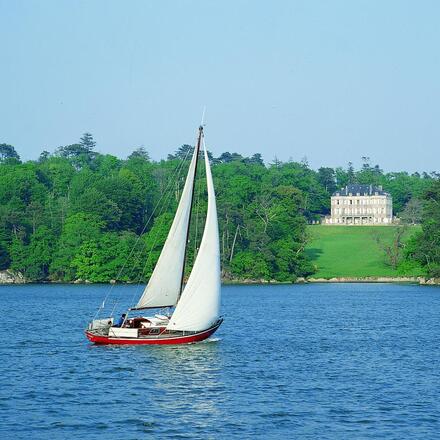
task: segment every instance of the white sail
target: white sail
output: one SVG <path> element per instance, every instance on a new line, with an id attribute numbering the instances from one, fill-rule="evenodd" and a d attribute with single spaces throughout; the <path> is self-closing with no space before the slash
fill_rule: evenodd
<path id="1" fill-rule="evenodd" d="M 218 225 L 215 195 L 209 161 L 205 145 L 204 144 L 208 198 L 208 204 L 207 217 L 199 251 L 189 278 L 181 297 L 167 327 L 168 330 L 191 331 L 198 331 L 208 329 L 219 318 L 220 300 L 220 255 Z"/>
<path id="2" fill-rule="evenodd" d="M 171 306 L 175 305 L 180 294 L 181 280 L 185 256 L 186 238 L 188 224 L 190 217 L 191 201 L 195 175 L 195 169 L 198 157 L 197 147 L 195 148 L 180 201 L 171 227 L 159 258 L 148 284 L 145 289 L 135 308 L 139 308 Z"/>

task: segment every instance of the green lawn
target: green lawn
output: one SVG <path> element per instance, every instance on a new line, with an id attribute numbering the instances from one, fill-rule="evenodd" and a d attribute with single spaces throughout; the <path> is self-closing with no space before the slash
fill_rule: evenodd
<path id="1" fill-rule="evenodd" d="M 308 227 L 312 238 L 305 250 L 318 270 L 312 277 L 319 278 L 347 277 L 388 276 L 416 276 L 425 274 L 420 267 L 412 267 L 408 264 L 404 264 L 395 271 L 387 264 L 385 254 L 373 238 L 373 234 L 379 234 L 382 240 L 391 242 L 396 227 L 390 226 L 333 226 L 313 225 Z M 410 228 L 406 234 L 404 242 L 420 228 L 416 226 Z"/>

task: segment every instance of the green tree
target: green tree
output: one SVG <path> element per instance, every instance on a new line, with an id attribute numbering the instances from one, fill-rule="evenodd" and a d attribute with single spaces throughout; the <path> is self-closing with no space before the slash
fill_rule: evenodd
<path id="1" fill-rule="evenodd" d="M 80 144 L 84 149 L 86 151 L 90 153 L 91 153 L 94 148 L 95 148 L 96 144 L 91 133 L 87 132 L 83 134 L 83 135 L 80 139 Z"/>
<path id="2" fill-rule="evenodd" d="M 408 253 L 409 257 L 418 261 L 425 266 L 430 276 L 435 277 L 440 277 L 440 178 L 432 181 L 431 186 L 425 192 L 423 196 L 424 206 L 422 216 L 422 232 L 415 237 L 409 246 Z"/>
<path id="3" fill-rule="evenodd" d="M 122 211 L 114 201 L 108 199 L 106 195 L 94 187 L 91 187 L 90 189 L 74 199 L 71 208 L 71 213 L 77 213 L 82 212 L 94 216 L 98 219 L 109 229 L 117 229 L 122 215 Z"/>
<path id="4" fill-rule="evenodd" d="M 3 270 L 9 268 L 10 264 L 10 257 L 7 248 L 3 245 L 5 244 L 0 244 L 0 270 Z"/>
<path id="5" fill-rule="evenodd" d="M 121 169 L 117 176 L 107 178 L 96 182 L 96 188 L 106 196 L 108 200 L 112 202 L 115 207 L 119 209 L 120 217 L 114 227 L 119 230 L 132 230 L 137 231 L 141 230 L 145 218 L 144 214 L 147 209 L 146 205 L 148 202 L 147 195 L 143 189 L 142 184 L 134 173 L 126 169 Z"/>
<path id="6" fill-rule="evenodd" d="M 146 151 L 144 147 L 140 147 L 136 149 L 128 156 L 128 159 L 140 159 L 148 162 L 150 159 L 149 153 Z"/>
<path id="7" fill-rule="evenodd" d="M 38 161 L 40 163 L 42 163 L 49 159 L 51 155 L 49 151 L 44 150 L 40 155 Z"/>
<path id="8" fill-rule="evenodd" d="M 135 280 L 138 282 L 145 281 L 145 277 L 143 273 L 143 266 L 145 255 L 141 246 L 137 246 L 139 242 L 135 234 L 131 233 L 124 233 L 120 234 L 113 232 L 109 232 L 103 234 L 95 239 L 89 240 L 83 243 L 72 261 L 72 265 L 78 278 L 92 282 L 127 281 Z M 134 248 L 138 252 L 131 252 Z"/>
<path id="9" fill-rule="evenodd" d="M 403 223 L 413 225 L 420 223 L 422 219 L 422 213 L 423 205 L 422 201 L 416 198 L 411 198 L 405 206 L 403 210 L 400 215 L 400 218 Z"/>
<path id="10" fill-rule="evenodd" d="M 145 259 L 142 272 L 146 278 L 150 277 L 153 271 L 161 252 L 164 243 L 167 237 L 173 218 L 173 216 L 169 213 L 165 213 L 158 216 L 155 220 L 153 226 L 148 233 L 144 234 L 142 238 L 142 248 L 144 253 Z"/>
<path id="11" fill-rule="evenodd" d="M 1 144 L 0 145 L 0 163 L 6 162 L 6 161 L 10 160 L 18 162 L 20 161 L 20 157 L 13 146 L 8 144 L 3 143 Z"/>
<path id="12" fill-rule="evenodd" d="M 336 177 L 335 170 L 332 168 L 326 167 L 322 167 L 318 169 L 318 179 L 319 183 L 323 186 L 328 193 L 331 194 L 336 190 Z"/>
<path id="13" fill-rule="evenodd" d="M 264 166 L 264 162 L 261 154 L 260 153 L 256 153 L 249 158 L 245 158 L 244 161 L 244 163 L 254 164 L 262 166 Z"/>
<path id="14" fill-rule="evenodd" d="M 176 151 L 174 154 L 169 154 L 168 156 L 168 160 L 172 160 L 179 159 L 181 160 L 186 159 L 190 160 L 194 150 L 194 146 L 188 145 L 189 144 L 185 144 L 180 147 Z"/>
<path id="15" fill-rule="evenodd" d="M 91 134 L 89 133 L 85 133 L 81 138 L 79 143 L 67 145 L 68 146 L 59 147 L 56 151 L 57 154 L 62 157 L 68 158 L 75 167 L 75 168 L 79 170 L 86 166 L 91 166 L 93 160 L 97 157 L 97 153 L 93 151 L 96 144 Z"/>
<path id="16" fill-rule="evenodd" d="M 348 162 L 348 165 L 346 174 L 347 178 L 347 183 L 345 184 L 351 184 L 356 183 L 356 177 L 354 169 L 353 164 L 352 162 Z"/>
<path id="17" fill-rule="evenodd" d="M 236 254 L 233 259 L 231 265 L 231 269 L 233 276 L 239 279 L 243 279 L 248 278 L 256 280 L 265 280 L 270 279 L 270 271 L 268 265 L 264 259 L 261 255 L 248 251 L 243 251 Z"/>
<path id="18" fill-rule="evenodd" d="M 11 268 L 23 274 L 26 279 L 30 281 L 41 281 L 47 279 L 49 272 L 49 266 L 52 260 L 53 252 L 56 245 L 56 240 L 50 229 L 45 226 L 41 226 L 31 237 L 30 242 L 27 246 L 24 241 L 17 238 L 14 238 L 11 248 L 12 260 Z"/>
<path id="19" fill-rule="evenodd" d="M 379 234 L 373 232 L 373 238 L 384 253 L 386 258 L 386 263 L 389 264 L 395 271 L 401 262 L 404 256 L 404 247 L 403 238 L 407 230 L 407 226 L 397 226 L 394 231 L 391 242 L 384 241 Z"/>
<path id="20" fill-rule="evenodd" d="M 88 241 L 99 238 L 104 225 L 100 219 L 93 215 L 82 213 L 77 213 L 67 218 L 62 231 L 54 257 L 49 269 L 49 275 L 52 280 L 73 281 L 76 277 L 76 267 L 71 263 L 79 252 L 81 246 Z"/>
<path id="21" fill-rule="evenodd" d="M 230 163 L 236 161 L 241 161 L 244 159 L 243 158 L 240 154 L 236 153 L 223 152 L 217 159 L 216 158 L 217 163 Z"/>

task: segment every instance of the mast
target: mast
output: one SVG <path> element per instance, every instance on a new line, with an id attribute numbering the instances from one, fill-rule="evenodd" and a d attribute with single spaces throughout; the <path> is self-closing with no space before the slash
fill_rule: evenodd
<path id="1" fill-rule="evenodd" d="M 189 237 L 191 220 L 191 216 L 193 205 L 195 189 L 198 160 L 199 153 L 200 151 L 201 139 L 203 135 L 203 127 L 201 124 L 199 127 L 199 133 L 196 148 L 196 156 L 197 160 L 196 161 L 194 171 L 194 183 L 192 187 L 191 200 L 189 217 L 187 227 L 185 242 L 184 261 L 182 269 L 180 289 L 180 293 L 178 299 L 179 300 L 183 290 L 184 284 L 184 278 L 186 262 L 187 257 L 188 241 Z"/>

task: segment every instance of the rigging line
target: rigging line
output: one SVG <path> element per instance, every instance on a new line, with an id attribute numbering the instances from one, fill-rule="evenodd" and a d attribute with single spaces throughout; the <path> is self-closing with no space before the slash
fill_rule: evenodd
<path id="1" fill-rule="evenodd" d="M 170 191 L 166 193 L 166 199 L 157 215 L 155 220 L 159 217 L 167 210 L 168 210 L 172 196 L 172 192 Z M 142 247 L 139 251 L 137 257 L 140 258 L 142 253 L 147 246 L 147 245 L 143 240 L 142 242 L 143 246 Z M 132 266 L 131 270 L 129 273 L 129 278 L 130 278 L 134 271 L 134 266 Z M 150 254 L 151 253 L 153 248 L 154 248 L 154 244 L 153 247 L 146 253 Z M 156 232 L 157 236 L 158 232 Z M 140 279 L 137 280 L 140 281 Z"/>
<path id="2" fill-rule="evenodd" d="M 113 307 L 112 311 L 110 315 L 110 317 L 112 317 L 114 313 L 117 303 L 118 305 L 118 300 L 116 300 Z"/>
<path id="3" fill-rule="evenodd" d="M 141 283 L 141 281 L 144 275 L 149 262 L 150 262 L 153 253 L 153 249 L 155 248 L 157 243 L 159 239 L 159 231 L 156 232 L 153 243 L 150 248 L 147 259 L 144 265 L 143 264 L 143 269 L 141 273 L 138 278 L 137 283 L 140 287 L 136 289 L 129 304 L 134 304 L 134 300 L 136 296 L 139 296 L 140 291 L 145 288 Z M 160 216 L 167 210 L 172 199 L 172 192 L 170 191 L 167 195 L 167 200 L 162 207 L 162 211 L 158 214 L 158 218 Z M 131 274 L 133 272 L 133 268 L 132 270 Z M 146 248 L 146 243 L 145 246 Z"/>
<path id="4" fill-rule="evenodd" d="M 151 246 L 149 251 L 147 252 L 148 256 L 146 262 L 144 263 L 142 271 L 137 280 L 137 284 L 139 285 L 139 288 L 135 290 L 130 303 L 134 305 L 134 300 L 136 296 L 139 296 L 140 291 L 146 287 L 141 283 L 149 263 L 151 259 L 153 254 L 153 250 L 156 246 L 159 239 L 159 231 L 156 231 L 153 242 Z M 166 200 L 162 205 L 161 209 L 156 218 L 159 217 L 166 212 L 169 208 L 173 195 L 173 191 L 168 191 L 166 194 Z M 186 159 L 189 153 L 189 150 L 184 158 Z M 144 242 L 144 247 L 148 246 Z M 133 267 L 131 272 L 133 274 Z"/>
<path id="5" fill-rule="evenodd" d="M 164 212 L 169 210 L 170 203 L 174 194 L 166 188 L 163 194 L 166 198 L 165 202 L 162 205 L 159 212 L 156 217 L 157 218 L 161 216 Z M 155 239 L 150 249 L 147 253 L 148 253 L 147 261 L 144 265 L 144 268 L 141 274 L 138 278 L 137 283 L 140 284 L 150 258 L 151 258 L 152 252 L 154 248 L 157 243 L 158 237 L 158 231 L 156 231 Z M 181 169 L 183 167 L 183 163 L 187 161 L 189 155 L 193 153 L 193 149 L 187 151 L 183 160 Z M 173 179 L 168 186 L 169 187 L 176 182 L 178 182 L 182 169 L 179 172 L 179 174 L 176 179 Z M 147 243 L 143 242 L 143 248 L 147 248 Z M 130 276 L 133 272 L 134 268 L 131 269 Z M 142 249 L 140 252 L 144 251 Z"/>
<path id="6" fill-rule="evenodd" d="M 149 253 L 148 258 L 145 264 L 142 272 L 138 280 L 138 282 L 139 284 L 141 279 L 142 279 L 152 255 L 152 251 L 156 245 L 158 240 L 158 232 L 155 237 L 154 241 L 150 249 Z M 193 189 L 195 188 L 196 182 L 193 182 Z M 170 193 L 167 197 L 170 199 L 171 198 L 171 194 Z M 162 209 L 164 210 L 165 208 L 165 203 Z M 195 150 L 193 149 L 192 148 L 191 153 Z M 171 200 L 169 200 L 168 203 L 169 204 Z M 189 153 L 188 151 L 187 155 Z"/>
<path id="7" fill-rule="evenodd" d="M 188 244 L 188 240 L 191 222 L 191 216 L 193 207 L 195 184 L 195 182 L 193 181 L 191 196 L 190 210 L 189 215 L 185 240 L 184 256 L 183 260 L 183 264 L 181 277 L 180 290 L 180 294 L 178 299 L 179 301 L 181 294 L 182 296 L 184 281 L 185 269 L 187 257 Z M 196 159 L 194 173 L 194 179 L 196 178 L 197 174 L 197 170 L 199 154 L 202 139 L 203 135 L 203 126 L 199 126 L 199 131 L 195 155 Z"/>
<path id="8" fill-rule="evenodd" d="M 153 253 L 153 249 L 155 248 L 159 238 L 159 231 L 156 231 L 156 235 L 155 235 L 153 243 L 149 250 L 147 260 L 144 265 L 141 273 L 137 280 L 137 284 L 141 287 L 136 291 L 134 293 L 131 300 L 131 304 L 134 304 L 134 300 L 136 296 L 139 296 L 140 291 L 146 288 L 140 283 L 144 275 Z M 164 213 L 168 209 L 173 195 L 171 191 L 167 193 L 167 199 L 162 206 L 161 211 L 158 215 L 158 217 Z M 195 150 L 188 150 L 185 156 L 185 161 L 188 156 L 191 151 L 191 153 Z"/>
<path id="9" fill-rule="evenodd" d="M 175 177 L 179 175 L 187 158 L 189 154 L 189 149 L 183 158 L 177 166 L 172 175 L 170 180 L 154 208 L 137 238 L 134 245 L 129 254 L 123 265 L 117 274 L 117 278 L 119 278 L 132 255 L 142 235 L 145 231 L 163 198 L 167 192 L 170 185 L 174 180 Z M 112 284 L 106 296 L 92 319 L 96 319 L 99 313 L 104 307 L 107 300 L 115 285 L 116 284 Z"/>
<path id="10" fill-rule="evenodd" d="M 120 276 L 128 261 L 129 261 L 133 254 L 135 249 L 139 242 L 145 230 L 147 225 L 151 219 L 151 215 L 150 218 L 138 237 L 137 238 L 135 243 L 132 249 L 123 266 L 119 272 L 117 278 L 120 278 Z M 104 308 L 105 302 L 107 301 L 108 297 L 110 294 L 114 285 L 112 285 L 112 286 L 101 306 L 97 313 Z M 128 276 L 129 280 L 134 270 L 134 265 L 133 264 Z M 143 250 L 144 249 L 140 249 L 138 252 L 138 258 L 139 258 Z M 163 194 L 170 194 L 170 192 L 166 193 L 166 189 Z M 163 212 L 163 208 L 162 210 L 159 214 L 160 216 Z M 159 204 L 163 197 L 161 197 L 158 203 Z M 152 212 L 152 216 L 153 214 L 156 209 Z M 137 292 L 135 291 L 134 296 Z M 113 308 L 112 315 L 114 310 Z"/>

